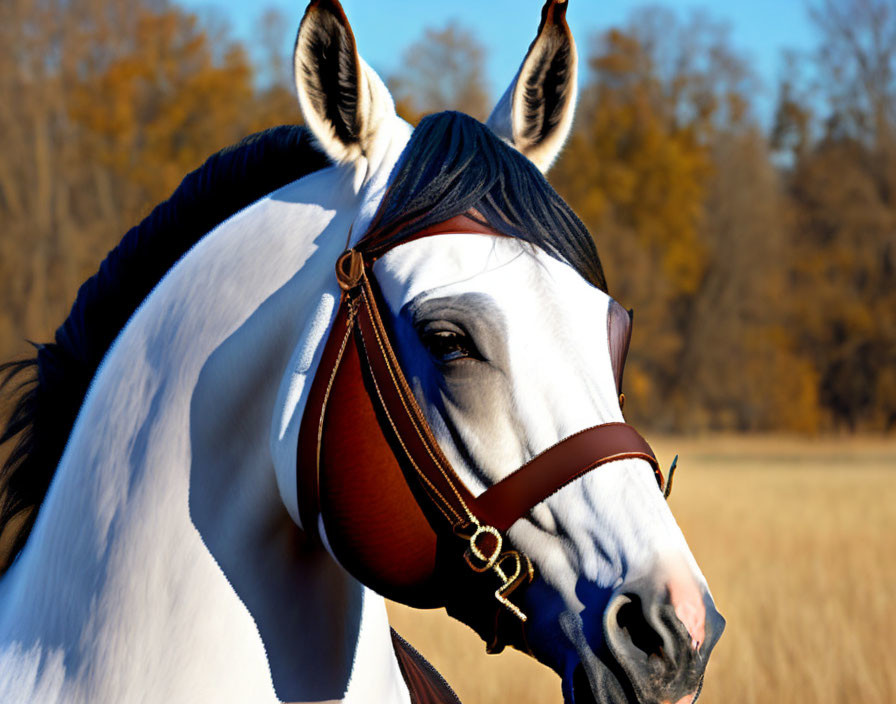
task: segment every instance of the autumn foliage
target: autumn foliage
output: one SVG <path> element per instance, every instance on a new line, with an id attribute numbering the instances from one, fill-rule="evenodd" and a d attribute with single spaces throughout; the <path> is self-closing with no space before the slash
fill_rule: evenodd
<path id="1" fill-rule="evenodd" d="M 788 215 L 779 171 L 772 166 L 768 146 L 749 107 L 753 81 L 749 67 L 729 48 L 724 31 L 702 18 L 681 25 L 673 14 L 652 9 L 635 14 L 629 27 L 606 32 L 591 45 L 590 73 L 575 133 L 552 178 L 589 225 L 611 277 L 611 294 L 636 311 L 636 334 L 627 377 L 630 414 L 641 422 L 665 429 L 782 429 L 814 432 L 822 423 L 812 366 L 797 354 L 788 321 Z"/>
<path id="2" fill-rule="evenodd" d="M 125 232 L 172 192 L 184 175 L 212 153 L 267 125 L 297 121 L 297 111 L 285 87 L 259 88 L 255 79 L 259 69 L 250 63 L 246 48 L 210 31 L 196 17 L 160 0 L 10 0 L 0 3 L 0 225 L 0 356 L 4 360 L 28 350 L 25 340 L 47 340 L 65 317 L 80 283 L 94 272 L 100 260 Z"/>
<path id="3" fill-rule="evenodd" d="M 812 8 L 820 51 L 785 64 L 773 120 L 759 119 L 757 77 L 722 29 L 699 15 L 686 23 L 659 7 L 634 12 L 629 22 L 580 43 L 584 77 L 574 133 L 550 179 L 592 230 L 615 298 L 635 310 L 635 335 L 626 376 L 627 413 L 637 424 L 664 430 L 893 430 L 896 418 L 896 13 L 885 0 L 824 0 Z M 80 282 L 92 273 L 105 251 L 211 153 L 260 128 L 300 120 L 272 31 L 297 22 L 266 15 L 268 66 L 250 60 L 250 48 L 235 42 L 213 24 L 162 0 L 5 0 L 0 6 L 0 313 L 0 358 L 27 353 L 26 339 L 46 340 L 65 315 Z M 402 69 L 389 78 L 400 112 L 413 122 L 431 110 L 455 107 L 484 118 L 488 104 L 483 64 L 486 51 L 473 32 L 456 25 L 432 31 L 405 52 Z"/>
<path id="4" fill-rule="evenodd" d="M 699 16 L 685 24 L 661 8 L 635 12 L 627 27 L 606 31 L 590 45 L 589 73 L 574 135 L 552 179 L 593 231 L 616 297 L 636 310 L 636 333 L 627 377 L 630 417 L 666 430 L 892 430 L 896 423 L 896 118 L 896 12 L 890 2 L 829 0 L 812 9 L 819 36 L 819 53 L 788 64 L 780 87 L 775 119 L 767 135 L 755 113 L 756 81 L 748 64 L 731 49 L 725 31 Z"/>

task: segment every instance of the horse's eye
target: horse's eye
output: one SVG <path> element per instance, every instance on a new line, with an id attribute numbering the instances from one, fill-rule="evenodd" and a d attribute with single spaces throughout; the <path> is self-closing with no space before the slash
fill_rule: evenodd
<path id="1" fill-rule="evenodd" d="M 420 331 L 420 338 L 426 348 L 437 362 L 445 364 L 465 358 L 482 359 L 469 336 L 462 330 L 454 326 L 449 327 L 445 324 L 430 324 L 425 325 Z"/>

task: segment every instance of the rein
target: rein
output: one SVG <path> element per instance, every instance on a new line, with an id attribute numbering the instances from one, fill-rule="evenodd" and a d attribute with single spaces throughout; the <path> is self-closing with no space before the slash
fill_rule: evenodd
<path id="1" fill-rule="evenodd" d="M 538 503 L 595 468 L 620 459 L 643 459 L 651 465 L 661 491 L 666 483 L 651 447 L 631 425 L 615 422 L 597 425 L 579 432 L 550 447 L 477 496 L 470 492 L 444 455 L 402 371 L 381 312 L 383 302 L 371 266 L 390 248 L 414 239 L 450 232 L 470 232 L 503 236 L 466 216 L 459 216 L 400 240 L 385 243 L 367 235 L 338 259 L 335 272 L 343 295 L 314 380 L 300 428 L 298 447 L 298 497 L 301 522 L 307 534 L 318 536 L 318 520 L 323 517 L 329 546 L 346 568 L 362 581 L 388 597 L 411 605 L 452 607 L 487 641 L 489 652 L 498 652 L 508 643 L 529 651 L 523 628 L 528 616 L 509 597 L 534 579 L 534 567 L 527 555 L 509 547 L 505 532 Z M 487 609 L 480 603 L 471 611 L 459 602 L 459 595 L 471 591 L 491 590 L 500 607 Z M 517 627 L 502 628 L 500 611 L 514 615 Z M 489 580 L 469 578 L 489 574 Z"/>

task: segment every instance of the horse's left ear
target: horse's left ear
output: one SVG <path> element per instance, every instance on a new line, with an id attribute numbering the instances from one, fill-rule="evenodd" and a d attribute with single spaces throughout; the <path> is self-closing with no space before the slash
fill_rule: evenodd
<path id="1" fill-rule="evenodd" d="M 543 8 L 538 34 L 532 43 L 517 75 L 489 118 L 487 123 L 490 128 L 526 156 L 543 172 L 547 171 L 559 153 L 570 131 L 577 94 L 577 54 L 575 44 L 566 21 L 567 0 L 547 0 Z"/>
<path id="2" fill-rule="evenodd" d="M 379 132 L 390 119 L 395 117 L 394 103 L 388 90 L 378 76 L 359 56 L 351 27 L 338 0 L 311 0 L 300 25 L 296 41 L 294 56 L 295 80 L 299 102 L 306 123 L 328 156 L 338 163 L 349 163 L 369 154 Z"/>

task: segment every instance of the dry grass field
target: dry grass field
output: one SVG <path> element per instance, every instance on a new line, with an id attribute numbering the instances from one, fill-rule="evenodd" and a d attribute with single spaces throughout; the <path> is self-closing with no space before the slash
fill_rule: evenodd
<path id="1" fill-rule="evenodd" d="M 729 624 L 711 660 L 701 702 L 707 704 L 766 702 L 828 704 L 851 702 L 893 704 L 896 700 L 896 503 L 896 441 L 879 439 L 830 439 L 740 438 L 721 437 L 705 439 L 650 438 L 665 465 L 677 451 L 682 460 L 670 504 Z M 476 635 L 441 612 L 421 612 L 390 604 L 393 625 L 441 670 L 466 704 L 551 704 L 561 702 L 558 678 L 516 651 L 488 657 Z"/>

